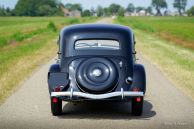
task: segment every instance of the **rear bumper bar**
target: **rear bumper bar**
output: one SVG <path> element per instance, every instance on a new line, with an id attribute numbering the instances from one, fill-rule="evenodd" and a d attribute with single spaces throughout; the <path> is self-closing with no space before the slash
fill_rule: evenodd
<path id="1" fill-rule="evenodd" d="M 121 90 L 122 91 L 108 93 L 102 94 L 97 94 L 99 95 L 86 93 L 74 91 L 73 90 L 72 88 L 71 91 L 67 92 L 51 92 L 51 97 L 69 97 L 71 98 L 75 96 L 80 97 L 91 99 L 105 99 L 113 97 L 118 97 L 120 96 L 123 100 L 125 96 L 126 97 L 139 97 L 144 96 L 144 93 L 142 92 L 135 92 L 127 91 L 123 91 L 122 87 Z"/>

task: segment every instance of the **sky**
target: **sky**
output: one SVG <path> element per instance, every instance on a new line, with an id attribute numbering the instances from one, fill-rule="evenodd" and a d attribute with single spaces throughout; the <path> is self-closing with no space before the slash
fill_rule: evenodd
<path id="1" fill-rule="evenodd" d="M 99 4 L 100 5 L 104 7 L 105 7 L 109 6 L 112 3 L 114 3 L 122 5 L 123 7 L 127 7 L 128 3 L 132 3 L 136 6 L 142 6 L 146 7 L 150 5 L 152 0 L 61 0 L 64 4 L 69 3 L 81 3 L 84 9 L 90 9 L 92 7 L 96 8 Z M 13 9 L 18 0 L 0 0 L 0 6 L 9 7 Z M 166 0 L 166 1 L 168 4 L 169 10 L 170 10 L 174 11 L 175 9 L 174 10 L 172 3 L 175 1 L 173 0 Z M 194 0 L 186 0 L 188 1 L 187 5 L 187 9 L 188 9 L 192 6 L 194 6 Z"/>

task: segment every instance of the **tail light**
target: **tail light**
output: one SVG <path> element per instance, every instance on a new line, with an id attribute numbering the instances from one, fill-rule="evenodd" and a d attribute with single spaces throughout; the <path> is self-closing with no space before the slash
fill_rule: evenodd
<path id="1" fill-rule="evenodd" d="M 58 101 L 58 100 L 55 96 L 53 99 L 52 97 L 52 102 L 55 103 L 59 102 Z"/>
<path id="2" fill-rule="evenodd" d="M 136 100 L 137 102 L 141 102 L 141 97 L 137 97 Z"/>

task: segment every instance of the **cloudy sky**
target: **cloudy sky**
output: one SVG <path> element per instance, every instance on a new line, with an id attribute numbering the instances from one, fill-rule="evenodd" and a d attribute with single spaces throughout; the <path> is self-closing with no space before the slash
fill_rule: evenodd
<path id="1" fill-rule="evenodd" d="M 61 0 L 64 4 L 67 3 L 81 3 L 84 9 L 85 8 L 90 9 L 92 7 L 96 8 L 99 4 L 100 5 L 104 7 L 108 6 L 112 3 L 116 3 L 122 5 L 124 7 L 125 7 L 129 4 L 127 3 L 132 3 L 136 6 L 149 6 L 151 4 L 151 0 Z M 0 0 L 0 6 L 8 7 L 13 8 L 14 8 L 14 7 L 18 0 Z M 168 4 L 168 6 L 170 10 L 174 10 L 174 9 L 172 5 L 172 4 L 174 0 L 166 0 Z M 192 6 L 194 6 L 194 0 L 186 0 L 188 1 L 187 8 L 187 9 L 191 7 Z"/>

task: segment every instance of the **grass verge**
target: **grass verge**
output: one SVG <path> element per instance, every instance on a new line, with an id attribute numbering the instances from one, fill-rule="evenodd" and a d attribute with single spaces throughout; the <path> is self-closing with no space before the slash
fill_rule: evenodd
<path id="1" fill-rule="evenodd" d="M 159 36 L 168 41 L 172 41 L 172 43 L 176 44 L 189 49 L 193 49 L 194 51 L 194 18 L 192 17 L 130 17 L 124 18 L 120 17 L 116 20 L 121 23 L 130 25 L 133 29 L 134 28 L 145 31 L 146 32 L 153 33 Z"/>
<path id="2" fill-rule="evenodd" d="M 155 64 L 163 73 L 165 75 L 174 83 L 176 84 L 176 86 L 188 95 L 194 100 L 194 87 L 193 83 L 194 73 L 194 51 L 186 48 L 184 48 L 178 45 L 174 45 L 172 42 L 168 41 L 165 40 L 160 37 L 159 37 L 154 34 L 150 34 L 143 31 L 134 27 L 132 27 L 135 33 L 137 42 L 137 46 L 136 47 L 139 52 L 146 58 Z M 129 26 L 131 26 L 129 22 L 125 21 L 124 24 Z M 123 24 L 122 22 L 115 21 L 118 23 Z"/>
<path id="3" fill-rule="evenodd" d="M 31 18 L 27 17 L 25 18 L 11 17 L 6 18 L 0 18 L 0 34 L 4 32 L 4 39 L 6 39 L 6 43 L 0 46 L 0 79 L 0 104 L 5 101 L 6 98 L 17 89 L 20 83 L 32 73 L 35 69 L 49 60 L 55 56 L 57 51 L 57 46 L 55 43 L 58 37 L 59 30 L 64 26 L 72 24 L 89 22 L 93 22 L 97 20 L 97 18 L 65 18 L 61 17 L 37 18 Z M 23 20 L 23 24 L 18 24 L 22 22 Z M 15 25 L 13 21 L 15 21 Z"/>
<path id="4" fill-rule="evenodd" d="M 28 44 L 26 46 L 22 46 L 19 50 L 14 50 L 16 51 L 12 53 L 15 53 L 19 55 L 11 55 L 14 57 L 9 57 L 9 61 L 5 62 L 1 67 L 4 66 L 2 72 L 3 73 L 0 77 L 1 86 L 0 87 L 0 102 L 2 103 L 9 95 L 15 91 L 21 82 L 23 80 L 29 76 L 35 68 L 36 68 L 42 64 L 47 61 L 55 55 L 57 49 L 57 45 L 54 44 L 55 35 L 54 33 L 51 37 L 50 34 L 48 37 L 47 33 L 40 35 L 43 37 L 37 37 L 24 43 Z M 21 49 L 25 49 L 26 50 L 25 55 L 22 53 L 18 54 Z M 47 38 L 47 40 L 44 39 Z M 44 43 L 43 42 L 45 43 L 43 44 L 40 43 Z M 37 44 L 42 44 L 40 45 L 39 45 Z M 34 40 L 36 41 L 31 41 Z"/>

